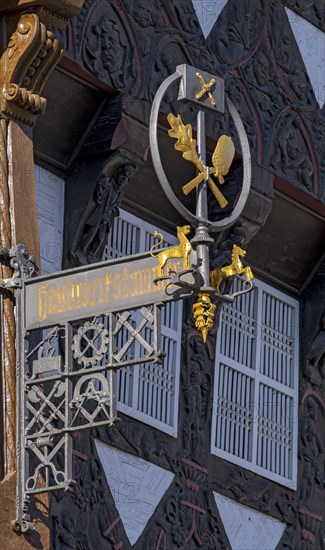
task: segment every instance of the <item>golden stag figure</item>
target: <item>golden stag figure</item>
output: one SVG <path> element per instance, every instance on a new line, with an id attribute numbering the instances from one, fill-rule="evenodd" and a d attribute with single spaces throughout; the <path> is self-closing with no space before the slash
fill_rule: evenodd
<path id="1" fill-rule="evenodd" d="M 150 252 L 151 256 L 157 258 L 159 263 L 158 270 L 158 277 L 164 277 L 164 267 L 168 259 L 175 258 L 183 258 L 183 262 L 184 270 L 190 269 L 190 254 L 192 250 L 192 247 L 189 240 L 187 239 L 186 235 L 190 233 L 191 229 L 190 225 L 186 225 L 181 227 L 177 226 L 177 236 L 179 240 L 179 245 L 163 250 L 155 254 L 154 255 L 153 250 L 163 242 L 163 235 L 155 231 L 153 234 L 154 237 L 160 237 L 159 242 L 155 244 L 151 247 Z"/>
<path id="2" fill-rule="evenodd" d="M 216 268 L 212 270 L 210 274 L 211 284 L 219 294 L 219 287 L 223 279 L 235 275 L 240 275 L 244 273 L 247 281 L 253 280 L 254 276 L 250 267 L 244 267 L 240 258 L 246 256 L 246 251 L 242 249 L 238 246 L 234 244 L 232 251 L 232 262 L 230 265 L 220 268 Z"/>

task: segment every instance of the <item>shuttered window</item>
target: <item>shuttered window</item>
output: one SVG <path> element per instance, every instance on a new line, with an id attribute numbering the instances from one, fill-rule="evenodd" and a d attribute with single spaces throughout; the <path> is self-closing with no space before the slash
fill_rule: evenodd
<path id="1" fill-rule="evenodd" d="M 217 338 L 213 425 L 212 430 L 212 452 L 220 457 L 249 469 L 277 482 L 295 488 L 297 468 L 298 371 L 299 349 L 299 305 L 297 301 L 262 282 L 255 280 L 255 287 L 253 291 L 238 298 L 231 304 L 224 305 Z M 241 288 L 240 278 L 234 281 L 236 291 Z"/>
<path id="2" fill-rule="evenodd" d="M 35 166 L 35 184 L 38 222 L 39 228 L 41 270 L 42 274 L 50 273 L 62 270 L 63 229 L 64 223 L 64 188 L 65 184 L 64 180 L 52 173 L 36 165 Z M 36 251 L 30 250 L 31 254 L 36 254 Z"/>
<path id="3" fill-rule="evenodd" d="M 159 429 L 173 436 L 177 436 L 177 426 L 179 379 L 182 316 L 182 301 L 167 303 L 162 311 L 162 350 L 167 354 L 161 363 L 148 363 L 124 368 L 118 371 L 118 409 L 122 412 Z M 149 251 L 154 242 L 153 232 L 160 229 L 122 210 L 119 217 L 115 219 L 104 254 L 103 259 L 117 258 L 142 252 Z M 139 356 L 139 348 L 140 344 L 136 342 L 128 349 L 129 359 L 133 359 Z M 176 237 L 161 231 L 164 236 L 164 247 L 172 245 L 178 242 Z M 133 312 L 132 321 L 136 326 L 141 316 L 141 312 Z M 127 338 L 127 334 L 121 330 L 119 336 L 119 348 Z M 149 340 L 152 336 L 152 329 L 147 324 L 146 336 Z"/>

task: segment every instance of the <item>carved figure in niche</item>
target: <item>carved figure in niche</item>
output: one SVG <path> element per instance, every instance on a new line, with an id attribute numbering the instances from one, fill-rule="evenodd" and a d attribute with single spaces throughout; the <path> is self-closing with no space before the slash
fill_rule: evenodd
<path id="1" fill-rule="evenodd" d="M 290 131 L 288 138 L 286 148 L 286 155 L 284 159 L 284 168 L 289 169 L 293 168 L 297 170 L 298 180 L 310 191 L 312 187 L 312 182 L 311 178 L 313 174 L 313 167 L 312 163 L 309 159 L 296 145 L 296 137 L 294 133 Z"/>
<path id="2" fill-rule="evenodd" d="M 317 432 L 318 411 L 318 407 L 313 398 L 309 397 L 306 401 L 305 406 L 305 412 L 303 418 L 301 434 L 301 443 L 299 451 L 299 457 L 304 461 L 302 476 L 300 499 L 304 506 L 308 506 L 312 499 L 315 483 L 324 487 L 324 448 L 321 440 Z"/>
<path id="3" fill-rule="evenodd" d="M 277 170 L 285 171 L 291 169 L 296 171 L 297 177 L 302 184 L 309 190 L 312 188 L 312 182 L 311 177 L 313 174 L 313 167 L 312 163 L 305 153 L 304 153 L 297 147 L 296 142 L 297 133 L 294 129 L 295 126 L 299 125 L 299 120 L 293 121 L 292 116 L 288 115 L 281 121 L 281 126 L 278 131 L 276 140 L 277 144 L 277 148 L 272 158 L 270 163 L 273 168 Z"/>
<path id="4" fill-rule="evenodd" d="M 84 232 L 75 255 L 81 264 L 92 263 L 96 261 L 100 261 L 107 239 L 108 234 L 115 217 L 119 214 L 119 207 L 122 196 L 122 192 L 135 170 L 134 165 L 126 165 L 120 167 L 111 177 L 101 177 L 96 186 L 94 194 L 94 206 L 85 223 Z"/>
<path id="5" fill-rule="evenodd" d="M 254 58 L 253 69 L 253 81 L 252 83 L 255 89 L 255 92 L 257 104 L 263 112 L 267 112 L 271 116 L 274 110 L 276 100 L 278 96 L 279 92 L 274 83 L 274 79 L 271 78 L 271 68 L 269 60 L 262 52 L 258 52 Z"/>
<path id="6" fill-rule="evenodd" d="M 188 376 L 187 383 L 183 385 L 186 416 L 185 414 L 183 431 L 184 437 L 184 447 L 191 455 L 193 459 L 196 459 L 200 453 L 200 432 L 206 425 L 210 417 L 211 377 L 203 372 L 203 363 L 197 356 L 190 361 L 190 366 L 189 373 L 184 373 L 184 376 Z"/>
<path id="7" fill-rule="evenodd" d="M 312 344 L 307 357 L 307 364 L 305 370 L 305 374 L 308 379 L 314 384 L 320 386 L 325 378 L 325 312 L 324 312 L 320 322 L 320 329 L 317 335 Z"/>
<path id="8" fill-rule="evenodd" d="M 141 27 L 145 28 L 154 26 L 154 23 L 149 2 L 146 0 L 135 0 L 134 5 L 133 13 L 134 19 Z"/>
<path id="9" fill-rule="evenodd" d="M 98 24 L 94 25 L 91 30 L 86 36 L 85 55 L 85 60 L 87 67 L 101 79 L 106 80 L 110 80 L 114 87 L 123 90 L 126 86 L 126 75 L 132 76 L 131 71 L 128 69 L 131 65 L 132 54 L 126 34 L 122 25 L 111 16 L 107 16 L 104 20 L 99 20 Z"/>
<path id="10" fill-rule="evenodd" d="M 288 81 L 298 100 L 298 105 L 305 107 L 313 103 L 313 98 L 311 88 L 309 84 L 309 80 L 304 71 L 299 68 L 295 68 L 288 77 Z"/>
<path id="11" fill-rule="evenodd" d="M 255 78 L 257 84 L 261 89 L 268 82 L 269 78 L 269 73 L 270 67 L 269 62 L 266 56 L 262 52 L 258 52 L 254 59 L 253 70 Z"/>

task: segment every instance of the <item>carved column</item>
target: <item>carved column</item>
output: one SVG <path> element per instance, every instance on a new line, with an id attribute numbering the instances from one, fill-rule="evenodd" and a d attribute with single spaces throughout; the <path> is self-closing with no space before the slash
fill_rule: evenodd
<path id="1" fill-rule="evenodd" d="M 62 28 L 70 16 L 78 12 L 84 0 L 51 0 L 47 1 L 15 0 L 0 0 L 0 17 L 3 33 L 0 67 L 0 81 L 1 85 L 0 106 L 0 248 L 12 248 L 22 241 L 38 260 L 39 254 L 39 247 L 34 172 L 32 129 L 38 116 L 45 112 L 46 100 L 41 94 L 46 80 L 64 52 L 58 41 L 47 27 L 48 22 Z M 0 473 L 5 479 L 0 485 L 0 507 L 13 516 L 2 514 L 0 523 L 7 549 L 11 548 L 7 531 L 9 519 L 14 519 L 16 512 L 12 510 L 15 494 L 16 413 L 15 384 L 15 332 L 14 297 L 12 291 L 1 291 L 0 302 L 1 349 L 0 382 L 1 425 L 0 430 L 1 440 Z M 2 264 L 0 268 L 0 278 L 11 277 L 11 268 Z M 6 508 L 2 506 L 5 500 Z"/>

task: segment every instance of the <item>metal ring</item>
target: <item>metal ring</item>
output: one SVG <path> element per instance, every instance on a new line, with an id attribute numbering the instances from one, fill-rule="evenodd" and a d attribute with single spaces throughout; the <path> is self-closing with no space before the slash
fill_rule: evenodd
<path id="1" fill-rule="evenodd" d="M 242 152 L 243 172 L 243 181 L 241 193 L 234 209 L 230 215 L 221 220 L 214 222 L 197 217 L 184 206 L 179 200 L 172 189 L 170 185 L 163 167 L 160 156 L 158 142 L 158 119 L 161 103 L 169 87 L 183 76 L 177 67 L 175 72 L 164 81 L 159 88 L 154 99 L 151 111 L 149 135 L 152 160 L 159 181 L 166 195 L 169 200 L 180 214 L 196 228 L 202 222 L 207 225 L 210 231 L 220 232 L 225 230 L 232 226 L 241 214 L 244 208 L 249 194 L 251 182 L 251 160 L 249 144 L 245 129 L 239 114 L 237 110 L 229 98 L 226 96 L 227 105 L 238 135 Z"/>

